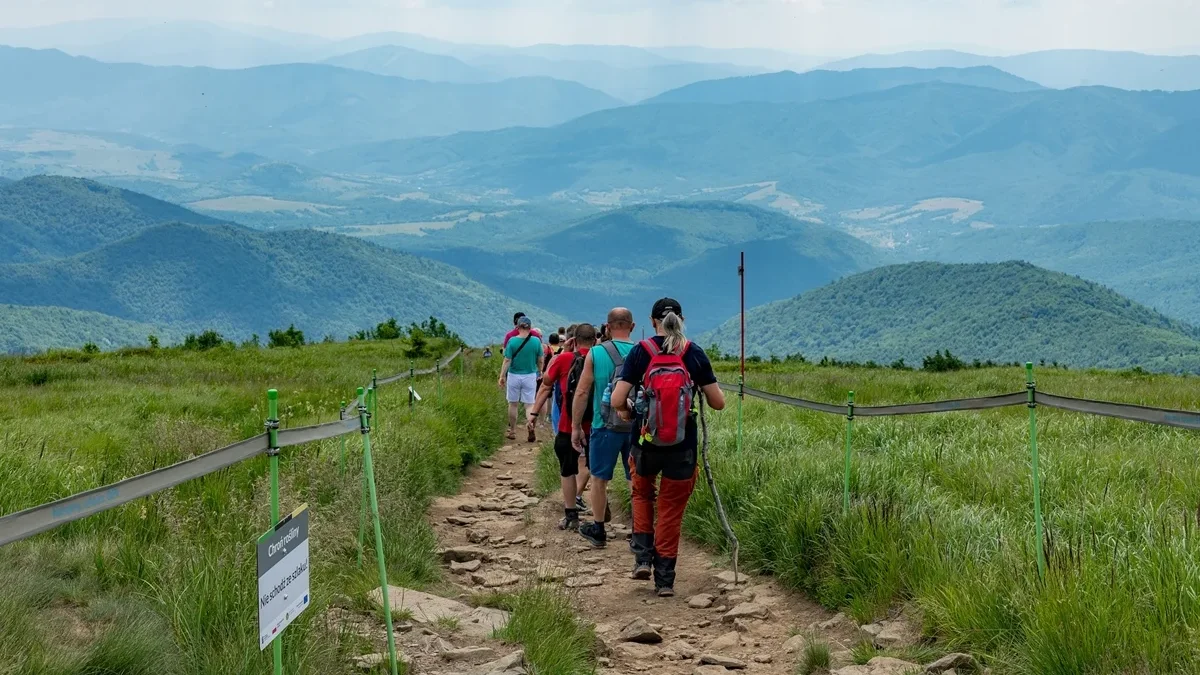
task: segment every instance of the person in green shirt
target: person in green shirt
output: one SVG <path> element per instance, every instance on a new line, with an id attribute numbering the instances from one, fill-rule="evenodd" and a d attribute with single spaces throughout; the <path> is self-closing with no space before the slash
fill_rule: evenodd
<path id="1" fill-rule="evenodd" d="M 533 334 L 531 320 L 525 316 L 520 316 L 517 325 L 518 334 L 507 342 L 504 348 L 504 359 L 499 380 L 499 388 L 506 391 L 508 406 L 508 439 L 516 440 L 515 428 L 520 405 L 524 405 L 528 413 L 535 401 L 538 375 L 541 370 L 543 358 L 543 348 L 540 338 Z M 527 441 L 536 442 L 535 427 L 530 424 L 527 428 Z"/>

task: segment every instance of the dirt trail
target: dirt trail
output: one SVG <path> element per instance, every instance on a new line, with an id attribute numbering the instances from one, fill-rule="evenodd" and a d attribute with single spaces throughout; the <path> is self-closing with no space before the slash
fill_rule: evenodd
<path id="1" fill-rule="evenodd" d="M 753 577 L 732 585 L 732 573 L 716 566 L 713 557 L 689 541 L 681 543 L 675 598 L 655 598 L 652 582 L 629 579 L 632 557 L 625 539 L 629 522 L 619 513 L 607 548 L 594 549 L 575 533 L 556 529 L 562 511 L 555 493 L 539 501 L 532 494 L 537 444 L 513 443 L 502 448 L 491 460 L 471 469 L 458 495 L 437 499 L 429 513 L 445 553 L 449 579 L 462 595 L 491 588 L 502 591 L 540 582 L 561 584 L 572 590 L 578 614 L 595 625 L 601 641 L 600 673 L 705 674 L 725 672 L 725 666 L 750 673 L 791 674 L 802 652 L 804 636 L 788 641 L 796 631 L 806 636 L 811 628 L 830 644 L 839 662 L 845 663 L 845 652 L 857 637 L 857 629 L 851 620 L 829 622 L 833 615 L 803 597 L 779 588 L 771 579 Z M 493 647 L 498 654 L 479 653 L 473 664 L 436 657 L 437 647 L 424 644 L 424 654 L 412 654 L 419 673 L 489 673 L 484 661 L 506 651 L 490 639 L 459 634 L 447 634 L 441 648 Z M 622 630 L 640 617 L 662 638 L 661 642 L 646 644 L 622 640 Z M 714 598 L 710 607 L 691 607 L 689 601 L 704 593 Z M 438 639 L 428 634 L 439 627 L 426 623 L 425 643 Z"/>

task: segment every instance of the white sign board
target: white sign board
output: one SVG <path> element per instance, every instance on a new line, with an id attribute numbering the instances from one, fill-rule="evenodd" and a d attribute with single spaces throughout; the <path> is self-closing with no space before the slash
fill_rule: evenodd
<path id="1" fill-rule="evenodd" d="M 258 539 L 257 552 L 260 649 L 265 649 L 310 604 L 308 535 L 309 529 L 309 513 L 306 504 L 302 506 Z"/>
<path id="2" fill-rule="evenodd" d="M 415 390 L 411 385 L 409 388 L 410 394 L 414 397 L 416 401 L 420 402 L 422 399 L 420 395 Z"/>

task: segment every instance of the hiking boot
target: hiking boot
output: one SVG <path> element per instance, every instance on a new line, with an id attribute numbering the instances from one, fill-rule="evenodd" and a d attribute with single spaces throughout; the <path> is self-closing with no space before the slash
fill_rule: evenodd
<path id="1" fill-rule="evenodd" d="M 590 509 L 584 501 L 582 497 L 577 495 L 575 502 L 577 508 L 581 514 L 586 513 L 590 513 Z"/>
<path id="2" fill-rule="evenodd" d="M 591 544 L 595 548 L 604 548 L 607 544 L 607 538 L 605 529 L 603 523 L 593 522 L 588 524 L 580 526 L 578 529 L 579 534 Z"/>
<path id="3" fill-rule="evenodd" d="M 631 578 L 637 580 L 649 580 L 652 575 L 652 566 L 647 562 L 636 562 L 632 571 Z"/>
<path id="4" fill-rule="evenodd" d="M 565 509 L 565 516 L 558 522 L 558 529 L 566 531 L 578 531 L 579 527 L 579 512 L 575 509 Z"/>
<path id="5" fill-rule="evenodd" d="M 667 558 L 656 555 L 653 562 L 653 574 L 656 590 L 668 589 L 673 595 L 673 588 L 676 576 L 675 572 L 676 562 L 676 558 Z M 670 597 L 668 596 L 662 596 L 660 591 L 660 597 Z"/>
<path id="6" fill-rule="evenodd" d="M 661 598 L 665 598 L 674 597 L 675 593 L 672 586 L 660 586 L 656 588 L 656 595 Z"/>

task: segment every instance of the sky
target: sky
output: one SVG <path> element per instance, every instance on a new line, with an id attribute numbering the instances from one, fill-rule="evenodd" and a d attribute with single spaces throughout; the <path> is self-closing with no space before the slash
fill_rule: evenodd
<path id="1" fill-rule="evenodd" d="M 257 24 L 283 30 L 337 37 L 388 30 L 420 33 L 453 41 L 498 44 L 570 43 L 774 48 L 804 53 L 837 55 L 918 48 L 956 48 L 996 54 L 1056 48 L 1128 49 L 1158 53 L 1200 52 L 1200 0 L 81 0 L 0 0 L 0 26 L 28 26 L 106 17 L 143 17 L 159 19 L 193 19 Z"/>

